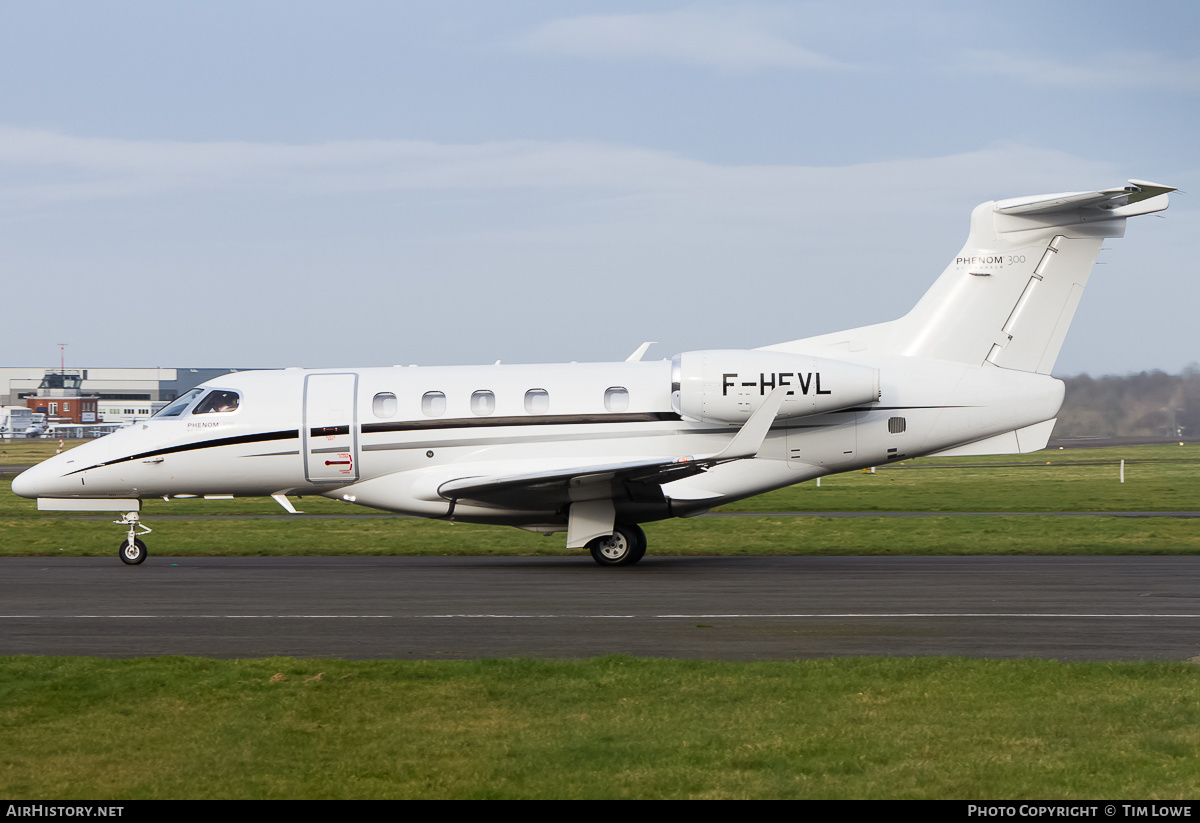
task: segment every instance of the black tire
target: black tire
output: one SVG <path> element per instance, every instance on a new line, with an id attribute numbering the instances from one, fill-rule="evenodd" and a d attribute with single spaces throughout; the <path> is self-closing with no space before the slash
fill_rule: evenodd
<path id="1" fill-rule="evenodd" d="M 635 543 L 635 557 L 630 562 L 631 565 L 638 562 L 644 557 L 647 547 L 647 539 L 645 534 L 641 527 L 635 524 L 630 524 L 619 527 L 630 531 L 634 537 Z"/>
<path id="2" fill-rule="evenodd" d="M 122 562 L 128 565 L 137 565 L 143 563 L 149 553 L 144 543 L 139 539 L 135 538 L 133 542 L 133 548 L 129 547 L 127 539 L 122 541 L 119 548 L 119 555 Z"/>
<path id="3" fill-rule="evenodd" d="M 602 566 L 626 566 L 636 564 L 645 555 L 646 543 L 644 534 L 638 526 L 616 526 L 613 534 L 593 539 L 586 545 L 596 563 Z"/>

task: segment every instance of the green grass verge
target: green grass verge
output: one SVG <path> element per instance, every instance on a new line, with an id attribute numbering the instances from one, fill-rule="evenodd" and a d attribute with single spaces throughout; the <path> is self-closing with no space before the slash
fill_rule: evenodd
<path id="1" fill-rule="evenodd" d="M 819 487 L 813 480 L 722 507 L 720 511 L 754 512 L 799 511 L 994 511 L 1171 511 L 1200 509 L 1200 444 L 1182 446 L 1143 446 L 1042 451 L 1032 454 L 958 458 L 923 458 L 881 468 L 874 474 L 855 471 L 823 478 Z M 278 514 L 283 510 L 268 497 L 230 500 L 149 500 L 144 502 L 144 514 Z M 38 515 L 35 502 L 10 494 L 12 475 L 0 476 L 0 518 Z M 373 510 L 336 500 L 309 496 L 296 501 L 304 512 L 312 514 L 371 514 Z M 1125 483 L 1119 482 L 1120 460 L 1126 460 Z M 48 444 L 33 444 L 45 450 Z"/>
<path id="2" fill-rule="evenodd" d="M 1182 555 L 1200 553 L 1200 528 L 1194 519 L 1030 516 L 1026 517 L 834 518 L 766 517 L 696 518 L 646 524 L 652 556 L 827 555 Z M 561 535 L 544 537 L 514 529 L 399 518 L 373 518 L 366 520 L 149 520 L 155 532 L 147 538 L 152 556 L 582 556 L 582 550 L 566 550 Z M 125 531 L 103 520 L 0 518 L 0 556 L 115 556 Z"/>
<path id="3" fill-rule="evenodd" d="M 0 794 L 13 799 L 256 798 L 751 798 L 1188 799 L 1200 788 L 1200 694 L 1195 667 L 1185 664 L 1061 664 L 1050 661 L 976 661 L 944 658 L 827 660 L 790 663 L 715 663 L 608 658 L 594 661 L 365 662 L 276 659 L 235 661 L 177 658 L 118 660 L 0 657 Z M 1200 496 L 1195 447 L 1139 447 L 990 458 L 931 459 L 804 484 L 727 507 L 739 511 L 965 511 L 1192 510 Z M 1200 550 L 1196 521 L 1097 517 L 793 518 L 767 517 L 673 520 L 647 526 L 654 554 L 1185 554 Z M 514 530 L 382 517 L 369 520 L 220 520 L 209 514 L 276 514 L 272 500 L 147 502 L 153 553 L 167 555 L 561 555 L 563 542 Z M 0 555 L 112 556 L 122 530 L 94 520 L 39 514 L 33 502 L 13 497 L 0 479 Z M 311 513 L 370 513 L 340 502 L 305 497 L 300 507 Z M 1127 458 L 1126 485 L 1117 484 L 1117 460 Z M 196 519 L 154 520 L 160 514 L 185 514 Z"/>
<path id="4" fill-rule="evenodd" d="M 798 511 L 925 511 L 929 512 L 1148 511 L 1196 510 L 1200 501 L 1200 447 L 1188 445 L 1058 451 L 986 458 L 928 458 L 879 469 L 875 474 L 855 472 L 824 478 L 820 488 L 812 481 L 723 507 L 722 512 L 760 513 Z M 1200 551 L 1200 532 L 1194 520 L 1060 517 L 798 518 L 765 516 L 752 518 L 699 518 L 646 525 L 654 555 L 822 554 L 929 555 L 966 554 L 1188 554 Z M 367 520 L 326 521 L 301 516 L 285 519 L 228 521 L 212 515 L 280 515 L 283 510 L 271 499 L 145 501 L 142 515 L 154 530 L 150 550 L 157 555 L 570 555 L 560 537 L 545 538 L 513 529 L 399 519 L 337 500 L 306 496 L 297 503 L 306 514 L 381 515 Z M 0 479 L 0 556 L 106 556 L 114 553 L 124 531 L 104 523 L 113 517 L 37 512 L 36 503 L 10 493 L 11 475 Z M 1126 459 L 1126 483 L 1119 483 L 1119 459 Z M 51 443 L 17 444 L 52 452 Z M 155 519 L 162 515 L 186 516 L 187 520 Z"/>
<path id="5" fill-rule="evenodd" d="M 59 451 L 60 445 L 58 439 L 40 439 L 0 440 L 0 465 L 28 466 L 49 458 Z M 62 450 L 68 450 L 82 444 L 91 441 L 85 440 L 65 440 L 61 446 Z"/>
<path id="6" fill-rule="evenodd" d="M 1190 664 L 964 660 L 955 658 L 847 659 L 773 663 L 723 663 L 614 658 L 575 662 L 517 660 L 450 662 L 265 659 L 234 661 L 187 658 L 117 660 L 19 657 L 0 660 L 0 794 L 10 799 L 269 798 L 951 798 L 985 799 L 1194 798 L 1200 783 L 1200 670 Z"/>
<path id="7" fill-rule="evenodd" d="M 878 469 L 876 473 L 851 472 L 822 478 L 821 487 L 810 481 L 726 506 L 723 510 L 750 512 L 797 511 L 930 511 L 934 512 L 1077 511 L 1184 511 L 1200 509 L 1200 445 L 1144 446 L 1041 451 L 1033 454 L 954 458 L 924 458 Z M 1125 483 L 1120 483 L 1120 460 L 1125 459 Z"/>

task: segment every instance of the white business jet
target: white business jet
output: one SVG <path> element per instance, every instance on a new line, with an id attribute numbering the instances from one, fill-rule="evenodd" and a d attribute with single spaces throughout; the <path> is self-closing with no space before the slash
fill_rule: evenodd
<path id="1" fill-rule="evenodd" d="M 292 512 L 287 495 L 321 495 L 379 509 L 444 520 L 509 525 L 546 534 L 565 531 L 567 548 L 586 548 L 601 566 L 637 564 L 647 549 L 640 523 L 703 513 L 714 506 L 826 475 L 928 454 L 999 454 L 1044 449 L 1063 398 L 1063 383 L 1049 376 L 1104 239 L 1123 236 L 1126 218 L 1166 209 L 1171 187 L 1131 180 L 1127 186 L 1107 190 L 1035 196 L 984 203 L 973 211 L 967 244 L 910 312 L 895 321 L 753 349 L 691 351 L 654 363 L 640 360 L 646 346 L 618 363 L 249 371 L 226 375 L 191 390 L 149 419 L 49 459 L 13 480 L 15 494 L 38 499 L 40 510 L 120 511 L 129 530 L 118 551 L 126 564 L 146 559 L 140 501 L 156 497 L 271 496 Z"/>

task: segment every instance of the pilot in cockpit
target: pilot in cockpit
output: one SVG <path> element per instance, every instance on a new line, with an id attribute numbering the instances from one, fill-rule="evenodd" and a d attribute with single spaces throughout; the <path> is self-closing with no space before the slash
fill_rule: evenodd
<path id="1" fill-rule="evenodd" d="M 239 404 L 239 396 L 236 392 L 215 390 L 209 393 L 197 406 L 193 411 L 192 415 L 211 413 L 231 412 L 237 409 Z"/>

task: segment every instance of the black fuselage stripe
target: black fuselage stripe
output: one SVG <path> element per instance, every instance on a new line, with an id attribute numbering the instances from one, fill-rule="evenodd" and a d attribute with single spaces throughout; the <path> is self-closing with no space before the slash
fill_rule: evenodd
<path id="1" fill-rule="evenodd" d="M 487 427 L 491 428 L 534 425 L 554 425 L 680 421 L 682 417 L 673 413 L 646 413 L 592 414 L 584 415 L 547 415 L 523 417 L 467 418 L 409 421 L 384 424 L 365 424 L 360 427 L 363 433 Z M 131 461 L 193 450 L 299 438 L 300 430 L 289 430 L 214 439 L 162 448 L 96 464 L 70 472 L 67 476 L 92 469 Z M 332 433 L 349 434 L 349 426 L 313 428 L 311 436 L 320 436 Z"/>
<path id="2" fill-rule="evenodd" d="M 299 438 L 299 430 L 290 430 L 229 437 L 178 445 L 145 452 L 96 464 L 70 472 L 66 476 L 88 470 L 135 460 L 200 449 L 260 442 L 266 442 Z"/>
<path id="3" fill-rule="evenodd" d="M 646 413 L 625 413 L 558 415 L 539 415 L 418 420 L 401 421 L 393 423 L 371 423 L 362 425 L 361 430 L 363 434 L 428 430 L 437 429 L 486 428 L 520 426 L 660 422 L 680 422 L 683 418 L 674 412 L 650 412 Z"/>
<path id="4" fill-rule="evenodd" d="M 467 428 L 491 428 L 545 425 L 590 425 L 612 423 L 680 422 L 684 419 L 675 412 L 647 412 L 571 415 L 542 415 L 441 419 L 362 424 L 361 429 L 362 434 L 431 430 L 447 430 Z M 285 430 L 200 441 L 153 450 L 96 464 L 70 472 L 66 476 L 93 469 L 141 459 L 201 449 L 299 438 L 300 430 Z M 946 408 L 958 408 L 955 406 L 937 406 L 901 407 L 875 406 L 837 410 L 846 412 Z M 323 434 L 329 433 L 329 429 L 336 428 L 338 433 L 349 434 L 349 426 L 314 428 L 313 437 L 319 430 Z M 800 423 L 797 427 L 807 427 Z"/>

